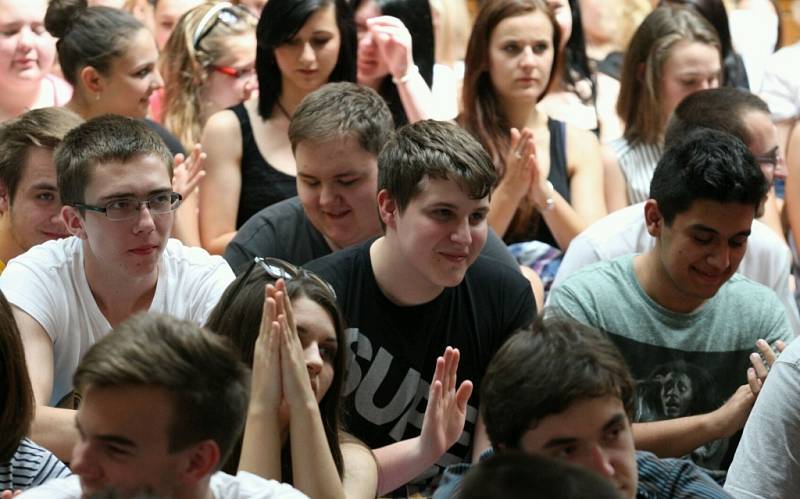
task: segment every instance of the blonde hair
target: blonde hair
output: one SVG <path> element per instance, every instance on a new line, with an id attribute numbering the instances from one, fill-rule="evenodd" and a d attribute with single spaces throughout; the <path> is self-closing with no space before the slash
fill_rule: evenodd
<path id="1" fill-rule="evenodd" d="M 195 48 L 195 33 L 199 25 L 211 8 L 219 8 L 220 2 L 208 2 L 189 10 L 179 20 L 165 46 L 160 63 L 160 70 L 165 81 L 163 122 L 164 126 L 177 136 L 187 150 L 191 149 L 195 143 L 199 141 L 202 130 L 200 93 L 207 79 L 207 68 L 222 56 L 225 49 L 225 42 L 229 37 L 251 33 L 254 37 L 257 19 L 244 9 L 227 3 L 225 7 L 241 12 L 236 23 L 231 25 L 223 22 L 217 22 L 208 34 L 201 39 Z"/>

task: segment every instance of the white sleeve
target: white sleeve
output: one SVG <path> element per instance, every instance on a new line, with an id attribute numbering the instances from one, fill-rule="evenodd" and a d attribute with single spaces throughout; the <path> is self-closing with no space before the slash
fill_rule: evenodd
<path id="1" fill-rule="evenodd" d="M 772 55 L 767 64 L 764 74 L 759 95 L 769 106 L 773 121 L 784 121 L 800 115 L 800 76 L 796 73 L 797 64 L 786 56 L 798 54 L 798 48 L 790 47 L 788 52 L 780 51 Z"/>
<path id="2" fill-rule="evenodd" d="M 229 284 L 234 280 L 235 276 L 227 262 L 222 257 L 213 256 L 213 264 L 208 267 L 206 271 L 196 276 L 193 285 L 191 310 L 191 314 L 187 319 L 202 325 L 206 323 L 208 317 Z"/>
<path id="3" fill-rule="evenodd" d="M 800 399 L 797 395 L 797 388 L 800 384 L 800 368 L 798 358 L 800 343 L 789 347 L 772 368 L 744 428 L 742 437 L 727 475 L 725 490 L 736 498 L 773 497 L 792 497 L 800 488 L 800 417 Z"/>
<path id="4" fill-rule="evenodd" d="M 64 290 L 55 281 L 54 276 L 48 278 L 43 268 L 34 264 L 37 262 L 26 259 L 18 258 L 11 260 L 0 276 L 0 289 L 10 303 L 25 312 L 38 322 L 53 341 L 57 341 L 63 329 L 63 325 L 67 323 L 67 318 L 64 313 L 66 309 Z"/>

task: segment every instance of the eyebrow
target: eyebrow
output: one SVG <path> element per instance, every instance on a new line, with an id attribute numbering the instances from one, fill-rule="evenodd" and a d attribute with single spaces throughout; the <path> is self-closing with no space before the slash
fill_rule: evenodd
<path id="1" fill-rule="evenodd" d="M 334 344 L 338 345 L 338 340 L 336 339 L 335 332 L 333 336 L 327 336 L 319 343 L 330 344 Z M 302 338 L 308 335 L 309 333 L 308 329 L 300 325 L 297 325 L 298 336 Z"/>
<path id="2" fill-rule="evenodd" d="M 57 186 L 55 184 L 43 181 L 41 181 L 33 184 L 30 188 L 32 190 L 48 190 L 55 191 L 57 190 Z"/>
<path id="3" fill-rule="evenodd" d="M 132 192 L 124 192 L 120 193 L 114 193 L 103 196 L 98 199 L 98 202 L 106 200 L 126 198 L 137 198 L 137 194 Z M 165 187 L 149 191 L 145 196 L 149 198 L 151 196 L 162 193 L 167 192 L 171 192 L 171 187 Z"/>
<path id="4" fill-rule="evenodd" d="M 719 235 L 718 231 L 710 227 L 700 224 L 694 224 L 689 226 L 689 230 L 710 233 L 715 235 Z M 734 234 L 732 237 L 744 236 L 748 237 L 751 233 L 750 229 Z"/>
<path id="5" fill-rule="evenodd" d="M 137 446 L 133 441 L 127 438 L 121 436 L 115 435 L 98 435 L 93 437 L 94 439 L 99 440 L 105 443 L 109 443 L 121 446 L 128 447 L 136 448 Z M 78 431 L 82 436 L 82 439 L 85 438 L 85 433 L 79 422 L 77 415 L 76 414 L 75 421 L 75 426 Z"/>
<path id="6" fill-rule="evenodd" d="M 577 442 L 579 440 L 574 437 L 557 437 L 547 441 L 543 447 L 544 449 L 559 447 Z M 615 414 L 603 427 L 601 431 L 605 432 L 618 425 L 624 422 L 627 416 L 622 413 Z"/>

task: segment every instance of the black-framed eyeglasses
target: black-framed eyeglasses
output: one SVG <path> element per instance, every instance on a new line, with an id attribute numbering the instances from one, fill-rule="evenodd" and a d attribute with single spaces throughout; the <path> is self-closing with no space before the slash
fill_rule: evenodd
<path id="1" fill-rule="evenodd" d="M 254 265 L 260 266 L 266 274 L 275 279 L 283 279 L 287 281 L 299 278 L 307 278 L 317 283 L 325 289 L 336 299 L 336 294 L 334 288 L 326 281 L 314 273 L 309 271 L 302 267 L 298 267 L 283 260 L 277 258 L 267 257 L 254 257 Z"/>
<path id="2" fill-rule="evenodd" d="M 98 206 L 81 203 L 73 203 L 74 207 L 81 209 L 102 213 L 110 220 L 117 221 L 123 221 L 132 219 L 138 217 L 144 205 L 152 215 L 157 215 L 169 213 L 174 211 L 181 205 L 182 197 L 178 192 L 161 192 L 153 195 L 144 200 L 140 200 L 135 198 L 120 198 L 112 200 L 102 206 Z"/>
<path id="3" fill-rule="evenodd" d="M 193 34 L 192 45 L 195 50 L 199 50 L 199 46 L 203 39 L 210 34 L 219 22 L 229 26 L 234 26 L 243 19 L 244 16 L 255 16 L 248 10 L 237 7 L 228 2 L 219 2 L 210 8 L 199 22 Z"/>
<path id="4" fill-rule="evenodd" d="M 767 153 L 762 155 L 754 155 L 754 159 L 760 165 L 769 167 L 773 171 L 779 168 L 780 165 L 783 159 L 777 146 L 771 150 Z"/>

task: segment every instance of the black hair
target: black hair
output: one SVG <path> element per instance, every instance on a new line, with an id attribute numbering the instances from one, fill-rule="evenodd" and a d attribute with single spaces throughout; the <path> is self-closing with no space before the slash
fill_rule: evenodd
<path id="1" fill-rule="evenodd" d="M 656 201 L 666 224 L 670 225 L 677 214 L 687 211 L 695 200 L 707 200 L 723 203 L 751 204 L 758 213 L 768 190 L 768 182 L 753 156 L 742 141 L 727 133 L 706 128 L 700 128 L 691 131 L 679 142 L 668 147 L 657 164 L 650 186 L 650 197 Z"/>

